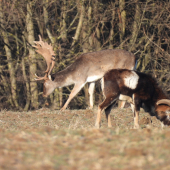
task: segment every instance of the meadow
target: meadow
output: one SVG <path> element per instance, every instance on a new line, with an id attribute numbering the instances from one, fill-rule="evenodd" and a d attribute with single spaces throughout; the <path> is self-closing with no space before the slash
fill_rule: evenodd
<path id="1" fill-rule="evenodd" d="M 58 110 L 51 110 L 47 108 L 26 112 L 18 112 L 3 110 L 0 113 L 0 169 L 3 170 L 54 170 L 103 170 L 101 169 L 111 170 L 166 170 L 170 169 L 170 128 L 166 127 L 162 128 L 160 121 L 153 117 L 143 111 L 140 112 L 140 130 L 133 129 L 133 115 L 130 108 L 119 109 L 116 107 L 111 111 L 112 128 L 107 128 L 107 124 L 104 113 L 102 116 L 102 125 L 100 129 L 93 128 L 98 108 L 82 110 L 68 110 L 61 112 Z"/>

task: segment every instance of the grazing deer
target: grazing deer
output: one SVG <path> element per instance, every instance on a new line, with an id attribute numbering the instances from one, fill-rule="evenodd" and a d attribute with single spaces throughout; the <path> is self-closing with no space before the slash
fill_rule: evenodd
<path id="1" fill-rule="evenodd" d="M 143 107 L 145 111 L 149 112 L 151 116 L 155 116 L 165 125 L 170 125 L 170 100 L 164 93 L 157 83 L 156 80 L 149 75 L 142 73 L 125 69 L 114 69 L 109 71 L 105 74 L 105 75 L 103 79 L 103 93 L 105 97 L 105 100 L 99 105 L 98 110 L 96 122 L 95 126 L 98 128 L 100 127 L 101 115 L 102 110 L 105 109 L 105 112 L 108 123 L 108 127 L 111 127 L 110 112 L 113 105 L 113 102 L 117 99 L 124 100 L 128 100 L 133 105 L 134 119 L 134 128 L 139 128 L 139 123 L 138 123 L 140 107 Z"/>
<path id="2" fill-rule="evenodd" d="M 57 73 L 53 74 L 54 80 L 50 80 L 50 74 L 54 66 L 55 60 L 55 54 L 53 50 L 52 46 L 47 43 L 42 41 L 41 36 L 39 36 L 39 41 L 34 41 L 35 45 L 32 46 L 36 48 L 36 52 L 40 54 L 45 58 L 47 65 L 47 70 L 44 72 L 46 73 L 44 77 L 40 77 L 36 76 L 36 80 L 44 80 L 43 95 L 45 97 L 49 95 L 53 92 L 55 88 L 67 86 L 74 84 L 74 87 L 68 99 L 65 104 L 62 108 L 61 110 L 65 110 L 71 100 L 82 88 L 86 83 L 90 83 L 89 87 L 90 103 L 90 107 L 93 107 L 93 94 L 95 82 L 96 81 L 102 78 L 107 71 L 111 69 L 124 68 L 132 70 L 134 68 L 135 64 L 135 55 L 127 51 L 119 49 L 112 49 L 99 51 L 95 52 L 87 53 L 81 55 L 75 60 L 76 61 L 63 70 Z"/>

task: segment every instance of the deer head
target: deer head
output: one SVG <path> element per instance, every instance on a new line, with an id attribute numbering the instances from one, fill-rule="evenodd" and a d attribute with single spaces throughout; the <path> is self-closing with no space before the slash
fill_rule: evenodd
<path id="1" fill-rule="evenodd" d="M 170 125 L 170 100 L 168 99 L 162 99 L 158 101 L 157 100 L 157 104 L 156 102 L 157 106 L 156 111 L 160 120 L 162 121 L 164 125 Z"/>
<path id="2" fill-rule="evenodd" d="M 50 74 L 55 64 L 55 53 L 54 53 L 52 45 L 47 43 L 48 42 L 43 42 L 41 37 L 39 34 L 39 41 L 34 41 L 35 45 L 31 45 L 36 48 L 36 52 L 42 55 L 44 58 L 46 62 L 47 66 L 47 68 L 45 72 L 45 76 L 44 77 L 40 77 L 35 74 L 36 77 L 35 80 L 45 80 L 44 83 L 43 95 L 44 97 L 48 96 L 51 92 L 51 91 L 55 90 L 53 88 L 53 83 L 52 83 Z"/>

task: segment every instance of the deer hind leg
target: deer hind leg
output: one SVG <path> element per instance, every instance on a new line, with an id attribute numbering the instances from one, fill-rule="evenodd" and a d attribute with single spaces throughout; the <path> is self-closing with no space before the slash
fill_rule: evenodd
<path id="1" fill-rule="evenodd" d="M 91 82 L 93 83 L 90 83 L 89 87 L 89 91 L 90 105 L 90 109 L 94 108 L 93 107 L 93 96 L 95 84 L 95 82 Z"/>
<path id="2" fill-rule="evenodd" d="M 119 108 L 124 108 L 125 103 L 126 101 L 131 104 L 132 111 L 134 109 L 132 108 L 134 104 L 133 101 L 134 100 L 130 97 L 125 95 L 120 94 L 119 99 L 120 101 L 121 99 L 121 102 L 119 106 Z"/>
<path id="3" fill-rule="evenodd" d="M 112 108 L 114 104 L 113 102 L 112 104 L 105 109 L 105 113 L 108 124 L 108 127 L 111 128 L 112 127 L 110 113 Z"/>
<path id="4" fill-rule="evenodd" d="M 70 94 L 69 97 L 64 105 L 61 109 L 61 111 L 65 110 L 67 107 L 69 103 L 74 97 L 82 88 L 85 84 L 86 83 L 82 83 L 80 84 L 75 84 L 75 85 Z"/>
<path id="5" fill-rule="evenodd" d="M 118 108 L 123 109 L 125 105 L 126 101 L 119 101 Z"/>
<path id="6" fill-rule="evenodd" d="M 118 102 L 120 103 L 119 104 L 118 107 L 122 109 L 123 108 L 124 108 L 126 101 L 129 101 L 127 102 L 132 103 L 132 98 L 128 96 L 120 94 L 122 95 L 119 96 L 119 100 L 122 100 Z"/>
<path id="7" fill-rule="evenodd" d="M 135 104 L 132 110 L 134 110 L 133 114 L 134 112 L 134 129 L 139 129 L 140 125 L 139 127 L 139 117 L 140 105 L 140 101 L 139 100 L 134 98 L 134 94 L 133 96 L 133 100 Z"/>
<path id="8" fill-rule="evenodd" d="M 134 129 L 139 129 L 139 111 L 136 111 L 135 109 L 134 116 Z"/>
<path id="9" fill-rule="evenodd" d="M 133 114 L 135 110 L 135 105 L 131 103 L 130 103 Z"/>
<path id="10" fill-rule="evenodd" d="M 114 95 L 115 96 L 112 95 L 107 97 L 106 98 L 98 107 L 98 111 L 95 125 L 96 128 L 100 128 L 101 116 L 101 114 L 104 108 L 106 108 L 115 101 L 118 96 L 117 94 L 116 96 Z M 107 117 L 108 115 L 108 121 L 109 125 L 111 125 L 110 116 L 108 113 Z"/>

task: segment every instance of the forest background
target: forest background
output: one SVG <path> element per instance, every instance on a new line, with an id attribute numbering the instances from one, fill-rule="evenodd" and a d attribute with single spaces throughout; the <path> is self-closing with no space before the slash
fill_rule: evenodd
<path id="1" fill-rule="evenodd" d="M 170 82 L 170 23 L 170 2 L 167 0 L 144 0 L 142 1 L 136 0 L 46 0 L 0 0 L 0 109 L 29 110 L 40 108 L 46 106 L 59 109 L 67 99 L 73 86 L 66 87 L 58 89 L 45 100 L 42 96 L 43 86 L 42 82 L 38 82 L 34 80 L 34 74 L 42 75 L 46 68 L 46 64 L 42 56 L 38 55 L 32 47 L 33 41 L 38 40 L 38 35 L 41 35 L 44 41 L 51 43 L 56 53 L 56 64 L 53 73 L 61 70 L 72 63 L 79 55 L 83 53 L 107 49 L 124 49 L 135 54 L 137 61 L 137 70 L 143 72 L 152 74 L 167 93 L 170 92 L 169 82 Z M 82 91 L 75 97 L 68 106 L 73 109 L 86 108 L 89 102 L 88 97 L 87 84 Z M 101 103 L 102 98 L 102 93 L 98 82 L 95 89 L 95 104 Z"/>

